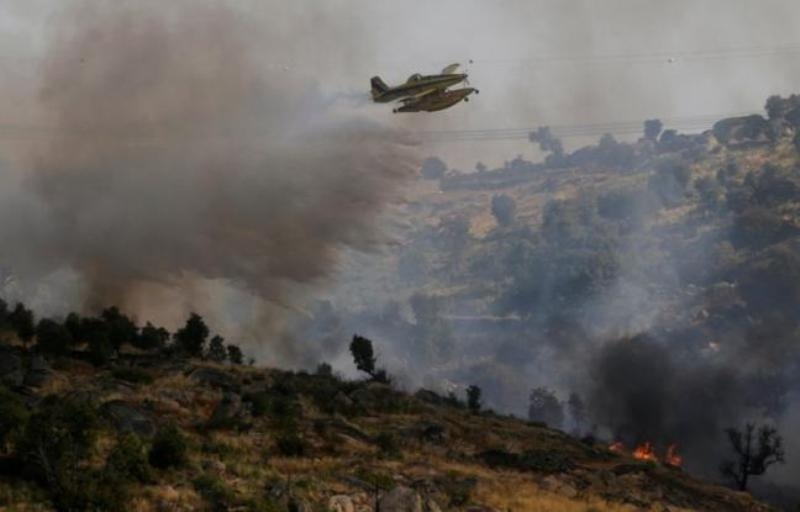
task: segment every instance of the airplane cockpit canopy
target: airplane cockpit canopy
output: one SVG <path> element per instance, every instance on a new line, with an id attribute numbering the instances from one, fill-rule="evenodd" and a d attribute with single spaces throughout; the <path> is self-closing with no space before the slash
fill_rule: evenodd
<path id="1" fill-rule="evenodd" d="M 418 81 L 422 79 L 422 75 L 418 73 L 415 73 L 410 76 L 407 81 L 410 82 L 414 82 Z"/>

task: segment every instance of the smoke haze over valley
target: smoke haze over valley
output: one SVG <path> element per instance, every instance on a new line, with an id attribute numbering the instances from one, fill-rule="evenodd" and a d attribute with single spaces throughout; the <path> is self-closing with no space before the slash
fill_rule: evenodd
<path id="1" fill-rule="evenodd" d="M 800 316 L 800 156 L 800 99 L 765 100 L 797 93 L 800 5 L 787 1 L 548 1 L 400 3 L 335 0 L 329 2 L 41 1 L 0 5 L 0 63 L 12 70 L 0 87 L 0 281 L 0 295 L 8 301 L 23 300 L 40 315 L 92 314 L 114 304 L 137 320 L 178 327 L 193 310 L 260 363 L 310 370 L 323 361 L 350 378 L 358 375 L 346 346 L 355 332 L 374 340 L 380 363 L 403 389 L 462 394 L 468 385 L 480 385 L 486 406 L 609 442 L 677 444 L 689 471 L 714 479 L 729 449 L 723 430 L 752 421 L 776 425 L 785 438 L 787 460 L 759 481 L 763 495 L 796 496 L 800 461 Z M 415 72 L 432 73 L 455 61 L 464 63 L 480 96 L 438 114 L 392 115 L 390 107 L 369 104 L 368 79 L 377 74 L 393 85 Z M 555 398 L 561 416 L 538 417 L 530 392 L 544 389 Z M 653 135 L 614 122 L 663 118 Z M 522 136 L 480 140 L 494 128 L 521 128 Z M 437 141 L 430 133 L 454 133 L 463 140 Z M 760 116 L 716 122 L 746 112 Z"/>

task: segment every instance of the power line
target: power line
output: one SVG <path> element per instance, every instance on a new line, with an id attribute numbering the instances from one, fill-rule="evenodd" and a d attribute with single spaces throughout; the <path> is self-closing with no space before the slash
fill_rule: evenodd
<path id="1" fill-rule="evenodd" d="M 530 132 L 535 132 L 539 127 L 547 124 L 541 124 L 535 127 L 517 128 L 496 128 L 486 129 L 425 131 L 415 132 L 422 142 L 461 142 L 484 141 L 513 140 L 528 140 Z M 597 136 L 607 134 L 618 135 L 643 134 L 643 120 L 639 121 L 621 121 L 602 123 L 566 125 L 553 125 L 549 128 L 555 137 L 563 138 Z M 676 129 L 680 131 L 692 131 L 705 129 L 718 120 L 723 118 L 747 115 L 752 112 L 738 112 L 725 114 L 670 118 L 661 119 L 666 129 Z"/>
<path id="2" fill-rule="evenodd" d="M 571 63 L 643 62 L 669 62 L 750 58 L 781 56 L 787 56 L 800 54 L 800 44 L 794 43 L 775 46 L 763 46 L 704 49 L 684 51 L 668 51 L 589 55 L 544 55 L 525 58 L 486 58 L 476 57 L 472 59 L 470 63 L 481 64 L 516 65 L 528 64 Z"/>

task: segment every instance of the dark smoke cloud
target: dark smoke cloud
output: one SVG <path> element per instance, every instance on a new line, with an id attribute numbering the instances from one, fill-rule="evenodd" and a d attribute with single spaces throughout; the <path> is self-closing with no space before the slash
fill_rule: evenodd
<path id="1" fill-rule="evenodd" d="M 612 437 L 630 446 L 647 441 L 664 444 L 657 448 L 664 450 L 669 443 L 678 443 L 682 452 L 690 455 L 686 460 L 693 465 L 689 469 L 715 476 L 716 465 L 724 454 L 726 446 L 719 444 L 720 432 L 732 425 L 738 425 L 742 420 L 755 412 L 745 379 L 732 368 L 696 358 L 694 362 L 682 358 L 672 343 L 646 335 L 609 342 L 600 348 L 588 367 L 592 386 L 588 396 L 593 419 L 603 425 L 613 426 Z"/>
<path id="2" fill-rule="evenodd" d="M 185 309 L 203 307 L 209 283 L 239 290 L 265 308 L 253 314 L 263 320 L 270 305 L 290 306 L 298 285 L 315 284 L 332 272 L 341 247 L 370 251 L 382 241 L 374 221 L 377 213 L 397 196 L 397 187 L 415 168 L 414 152 L 399 134 L 359 118 L 334 113 L 329 101 L 306 75 L 285 73 L 264 62 L 279 62 L 286 49 L 280 45 L 284 32 L 275 18 L 260 35 L 237 9 L 183 1 L 163 9 L 147 2 L 133 6 L 92 2 L 75 5 L 62 14 L 42 67 L 41 105 L 52 131 L 37 151 L 17 190 L 26 195 L 25 202 L 3 212 L 0 236 L 4 242 L 4 260 L 23 280 L 32 281 L 66 268 L 83 278 L 87 311 L 114 303 L 131 310 L 159 311 L 163 297 L 177 298 Z"/>

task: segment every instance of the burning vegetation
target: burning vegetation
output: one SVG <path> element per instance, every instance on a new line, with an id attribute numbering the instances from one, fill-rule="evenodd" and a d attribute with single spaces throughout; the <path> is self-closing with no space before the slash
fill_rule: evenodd
<path id="1" fill-rule="evenodd" d="M 657 462 L 669 466 L 680 468 L 682 464 L 683 459 L 677 452 L 677 444 L 668 444 L 661 457 L 657 456 L 653 443 L 646 441 L 636 445 L 632 451 L 628 452 L 625 446 L 622 442 L 617 441 L 610 444 L 608 448 L 612 452 L 630 456 L 638 460 Z"/>

